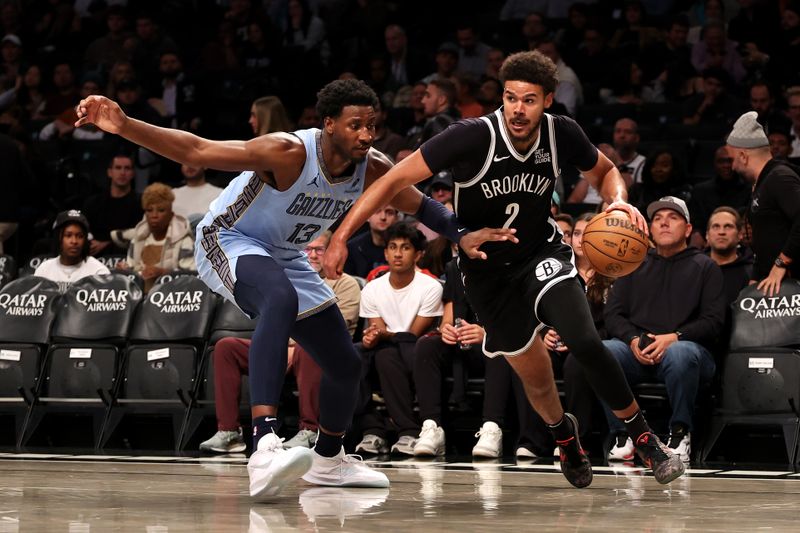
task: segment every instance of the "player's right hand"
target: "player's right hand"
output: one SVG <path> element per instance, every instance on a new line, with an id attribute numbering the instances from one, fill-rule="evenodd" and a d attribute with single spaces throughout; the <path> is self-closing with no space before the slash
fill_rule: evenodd
<path id="1" fill-rule="evenodd" d="M 76 109 L 78 119 L 74 124 L 76 128 L 89 124 L 93 124 L 104 131 L 114 134 L 118 134 L 121 130 L 128 118 L 117 103 L 103 96 L 96 95 L 92 95 L 80 101 Z"/>
<path id="2" fill-rule="evenodd" d="M 515 235 L 517 229 L 509 228 L 483 228 L 483 229 L 471 232 L 463 236 L 459 241 L 459 245 L 471 259 L 476 259 L 487 260 L 487 254 L 479 249 L 483 243 L 491 241 L 507 241 L 518 244 L 519 240 Z"/>

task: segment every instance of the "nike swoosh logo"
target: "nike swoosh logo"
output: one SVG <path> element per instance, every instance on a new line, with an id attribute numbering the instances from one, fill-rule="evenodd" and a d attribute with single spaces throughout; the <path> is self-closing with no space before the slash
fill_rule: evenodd
<path id="1" fill-rule="evenodd" d="M 504 160 L 504 159 L 508 159 L 510 156 L 499 157 L 496 155 L 495 155 L 493 160 L 494 162 L 498 162 Z"/>

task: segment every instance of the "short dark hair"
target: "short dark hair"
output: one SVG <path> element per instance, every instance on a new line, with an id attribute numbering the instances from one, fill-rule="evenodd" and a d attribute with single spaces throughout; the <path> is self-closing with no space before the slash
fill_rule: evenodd
<path id="1" fill-rule="evenodd" d="M 323 120 L 327 117 L 338 118 L 341 114 L 343 108 L 347 106 L 370 106 L 376 109 L 379 103 L 378 95 L 364 81 L 348 79 L 346 80 L 334 80 L 323 87 L 317 94 L 317 103 L 316 108 L 319 115 Z"/>
<path id="2" fill-rule="evenodd" d="M 427 244 L 427 240 L 423 233 L 414 226 L 406 222 L 401 221 L 395 223 L 386 230 L 385 242 L 387 247 L 391 241 L 397 239 L 409 241 L 416 251 L 425 251 Z"/>
<path id="3" fill-rule="evenodd" d="M 553 217 L 556 222 L 564 222 L 568 224 L 571 228 L 575 228 L 574 227 L 575 222 L 572 216 L 566 213 L 559 213 Z"/>
<path id="4" fill-rule="evenodd" d="M 744 222 L 742 217 L 737 210 L 732 207 L 728 206 L 720 206 L 715 209 L 709 217 L 708 223 L 713 216 L 719 213 L 728 213 L 734 217 L 737 230 L 741 230 L 743 228 Z"/>
<path id="5" fill-rule="evenodd" d="M 435 78 L 428 83 L 428 85 L 434 85 L 443 93 L 447 100 L 449 106 L 454 106 L 457 99 L 457 87 L 451 80 L 442 78 Z"/>
<path id="6" fill-rule="evenodd" d="M 107 168 L 112 168 L 114 163 L 115 159 L 120 158 L 125 158 L 130 160 L 132 164 L 134 163 L 134 159 L 132 155 L 128 153 L 122 152 L 118 152 L 120 153 L 116 153 L 109 159 Z"/>
<path id="7" fill-rule="evenodd" d="M 558 81 L 556 65 L 548 58 L 536 50 L 515 53 L 506 58 L 499 71 L 500 79 L 504 86 L 507 81 L 521 81 L 542 86 L 546 95 L 554 92 Z"/>

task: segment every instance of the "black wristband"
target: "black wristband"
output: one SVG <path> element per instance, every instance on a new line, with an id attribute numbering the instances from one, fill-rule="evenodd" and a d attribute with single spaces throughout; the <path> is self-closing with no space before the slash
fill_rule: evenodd
<path id="1" fill-rule="evenodd" d="M 417 219 L 430 229 L 446 237 L 457 244 L 463 236 L 470 232 L 470 229 L 459 224 L 458 220 L 455 214 L 447 209 L 444 205 L 434 200 L 427 196 L 423 196 L 422 202 L 419 209 L 415 215 Z"/>

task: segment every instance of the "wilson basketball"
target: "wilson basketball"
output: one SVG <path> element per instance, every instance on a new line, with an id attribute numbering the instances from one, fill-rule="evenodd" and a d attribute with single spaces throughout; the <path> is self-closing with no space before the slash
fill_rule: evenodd
<path id="1" fill-rule="evenodd" d="M 642 231 L 633 225 L 628 215 L 620 211 L 599 214 L 590 221 L 585 228 L 582 239 L 582 249 L 587 259 L 598 273 L 615 278 L 625 276 L 636 270 L 645 258 L 649 247 L 648 240 Z"/>

